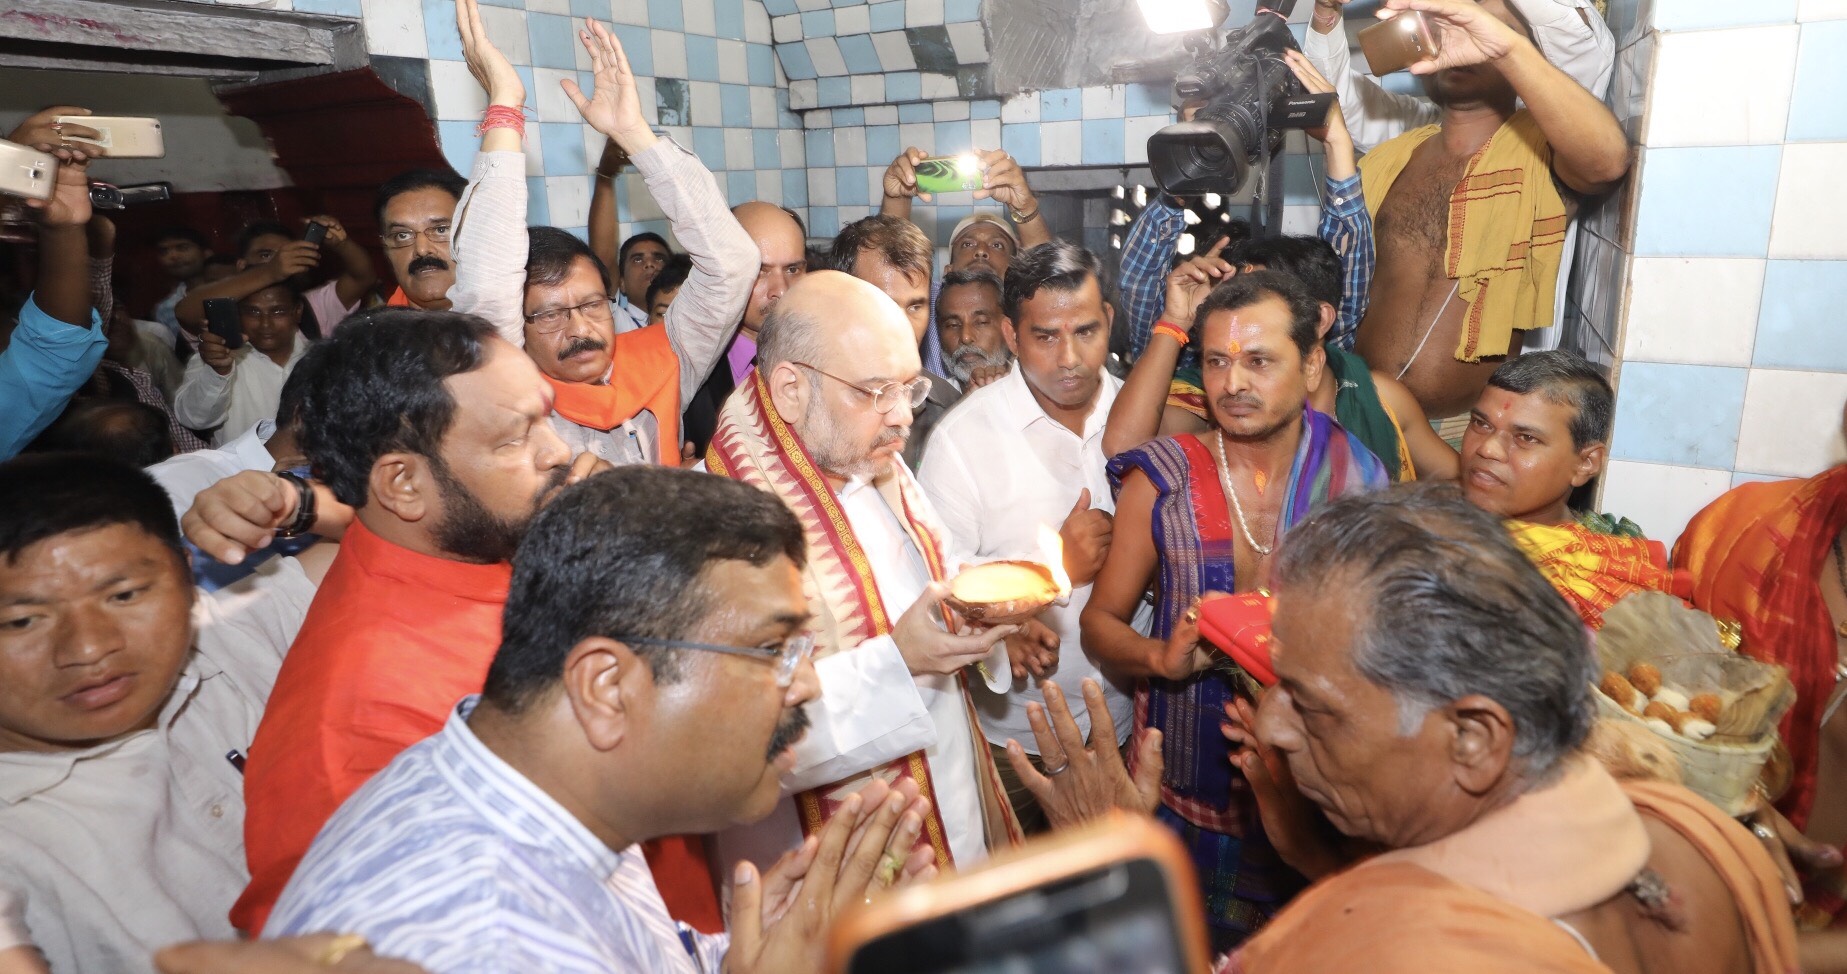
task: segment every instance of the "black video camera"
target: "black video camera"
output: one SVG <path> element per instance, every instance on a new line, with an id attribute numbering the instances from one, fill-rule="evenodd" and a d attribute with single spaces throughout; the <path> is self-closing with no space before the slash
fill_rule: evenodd
<path id="1" fill-rule="evenodd" d="M 1164 127 L 1148 139 L 1148 158 L 1155 180 L 1166 193 L 1177 196 L 1214 192 L 1230 195 L 1240 191 L 1254 163 L 1282 149 L 1283 129 L 1316 127 L 1324 122 L 1335 96 L 1309 94 L 1284 61 L 1284 50 L 1299 49 L 1286 23 L 1295 0 L 1270 0 L 1259 3 L 1251 24 L 1228 32 L 1223 46 L 1198 57 L 1178 73 L 1173 90 L 1180 101 L 1205 101 L 1193 119 Z"/>

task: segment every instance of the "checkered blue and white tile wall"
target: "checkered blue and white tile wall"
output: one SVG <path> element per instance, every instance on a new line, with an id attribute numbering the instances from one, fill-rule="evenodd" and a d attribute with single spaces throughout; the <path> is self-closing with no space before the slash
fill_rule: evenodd
<path id="1" fill-rule="evenodd" d="M 1839 427 L 1839 408 L 1847 398 L 1847 331 L 1836 323 L 1847 290 L 1847 203 L 1826 189 L 1847 164 L 1847 91 L 1839 67 L 1847 57 L 1847 4 L 1834 0 L 1771 0 L 1745 5 L 1699 0 L 1654 3 L 1654 75 L 1647 92 L 1630 255 L 1626 253 L 1629 293 L 1621 331 L 1616 428 L 1603 498 L 1606 510 L 1651 512 L 1643 527 L 1669 541 L 1699 508 L 1735 483 L 1770 477 L 1807 476 L 1847 457 Z M 1763 67 L 1753 84 L 1717 89 L 1708 56 L 1718 50 Z"/>

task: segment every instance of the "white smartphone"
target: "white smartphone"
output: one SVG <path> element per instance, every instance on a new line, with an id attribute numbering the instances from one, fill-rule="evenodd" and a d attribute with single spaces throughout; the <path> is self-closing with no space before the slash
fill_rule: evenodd
<path id="1" fill-rule="evenodd" d="M 59 123 L 87 126 L 99 132 L 97 139 L 71 138 L 73 142 L 95 144 L 103 149 L 103 155 L 108 158 L 159 158 L 164 156 L 164 143 L 160 121 L 153 117 L 61 116 L 54 120 Z"/>
<path id="2" fill-rule="evenodd" d="M 57 159 L 50 154 L 0 139 L 0 193 L 41 201 L 50 199 L 54 192 Z"/>

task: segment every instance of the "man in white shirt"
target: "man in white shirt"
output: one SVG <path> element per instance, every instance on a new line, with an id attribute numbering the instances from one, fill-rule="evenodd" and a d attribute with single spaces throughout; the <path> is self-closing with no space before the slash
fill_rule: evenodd
<path id="1" fill-rule="evenodd" d="M 715 863 L 720 869 L 739 859 L 768 862 L 800 842 L 804 825 L 826 818 L 840 801 L 873 779 L 918 781 L 935 801 L 941 824 L 926 836 L 940 865 L 966 867 L 1018 838 L 1018 826 L 972 711 L 962 672 L 1018 628 L 1012 625 L 960 633 L 945 631 L 938 618 L 955 549 L 906 466 L 897 460 L 910 434 L 912 414 L 928 395 L 914 335 L 904 313 L 876 287 L 837 271 L 807 273 L 772 307 L 759 334 L 757 378 L 727 399 L 707 458 L 711 470 L 777 494 L 802 519 L 808 544 L 806 576 L 822 696 L 808 707 L 812 725 L 782 783 L 786 798 L 766 821 L 715 836 Z"/>
<path id="2" fill-rule="evenodd" d="M 1344 18 L 1344 5 L 1352 0 L 1316 0 L 1311 27 L 1302 40 L 1302 52 L 1336 88 L 1340 106 L 1357 149 L 1363 152 L 1410 129 L 1440 121 L 1440 107 L 1428 98 L 1386 91 L 1372 75 L 1354 70 Z M 1606 94 L 1612 75 L 1616 45 L 1613 34 L 1590 0 L 1508 0 L 1509 5 L 1531 25 L 1534 43 L 1549 62 L 1601 99 Z"/>
<path id="3" fill-rule="evenodd" d="M 197 430 L 216 429 L 211 444 L 219 447 L 262 420 L 275 418 L 284 381 L 310 344 L 299 328 L 303 305 L 302 297 L 286 283 L 277 283 L 248 295 L 237 303 L 245 344 L 232 351 L 221 337 L 209 331 L 202 333 L 199 354 L 189 361 L 172 407 L 181 424 Z"/>
<path id="4" fill-rule="evenodd" d="M 257 221 L 246 226 L 239 235 L 238 274 L 191 288 L 174 309 L 181 326 L 194 337 L 204 332 L 204 301 L 215 298 L 242 299 L 258 291 L 279 284 L 288 283 L 301 295 L 309 313 L 298 324 L 310 338 L 326 337 L 348 315 L 357 310 L 378 281 L 370 255 L 349 238 L 340 222 L 331 216 L 320 215 L 303 222 L 309 225 L 318 224 L 325 229 L 319 244 L 292 236 L 288 227 L 274 221 Z M 310 276 L 328 255 L 336 261 L 340 272 L 325 283 L 314 285 Z"/>
<path id="5" fill-rule="evenodd" d="M 616 330 L 622 332 L 648 326 L 651 316 L 649 303 L 646 298 L 650 285 L 673 255 L 665 239 L 655 232 L 643 231 L 630 236 L 620 247 L 615 264 L 610 269 L 617 279 L 618 286 L 614 304 L 627 320 L 617 319 Z"/>
<path id="6" fill-rule="evenodd" d="M 1080 683 L 1089 676 L 1101 684 L 1119 737 L 1108 746 L 1119 746 L 1130 729 L 1132 685 L 1112 683 L 1082 650 L 1079 619 L 1109 544 L 1113 505 L 1102 444 L 1105 421 L 1121 383 L 1105 369 L 1114 309 L 1103 299 L 1095 255 L 1068 243 L 1053 242 L 1020 253 L 1009 270 L 1000 324 L 1019 365 L 1001 379 L 970 393 L 938 426 L 918 477 L 955 544 L 954 558 L 973 563 L 1040 555 L 1041 530 L 1058 530 L 1072 590 L 1067 604 L 1050 606 L 1039 615 L 1058 651 L 1044 677 L 1064 690 L 1080 727 L 1088 735 L 1090 722 Z M 982 728 L 1025 831 L 1043 830 L 1046 816 L 1002 757 L 1007 740 L 1018 740 L 1041 770 L 1058 768 L 1065 755 L 1040 756 L 1027 718 L 1027 704 L 1044 701 L 1040 687 L 1018 680 L 1009 692 L 995 695 L 983 684 L 974 691 Z M 1146 634 L 1150 610 L 1144 605 L 1137 630 Z"/>
<path id="7" fill-rule="evenodd" d="M 0 464 L 0 664 L 0 930 L 22 928 L 55 971 L 150 971 L 152 951 L 180 939 L 232 936 L 227 911 L 244 884 L 242 764 L 292 632 L 304 616 L 314 590 L 291 559 L 282 559 L 266 598 L 221 598 L 200 594 L 192 584 L 175 519 L 163 492 L 146 474 L 118 461 L 71 455 L 35 455 Z"/>

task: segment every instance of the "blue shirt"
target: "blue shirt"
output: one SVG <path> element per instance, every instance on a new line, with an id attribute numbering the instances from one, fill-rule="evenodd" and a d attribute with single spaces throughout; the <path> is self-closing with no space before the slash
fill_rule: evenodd
<path id="1" fill-rule="evenodd" d="M 267 938 L 330 930 L 361 934 L 380 955 L 416 962 L 431 973 L 524 971 L 596 974 L 615 972 L 718 972 L 729 938 L 695 933 L 670 919 L 638 845 L 613 851 L 547 794 L 485 747 L 465 722 L 479 697 L 464 697 L 440 732 L 404 751 L 341 806 L 310 847 L 264 927 Z"/>
<path id="2" fill-rule="evenodd" d="M 1132 224 L 1121 251 L 1118 287 L 1126 319 L 1132 355 L 1139 358 L 1165 305 L 1166 277 L 1170 273 L 1178 239 L 1186 230 L 1183 210 L 1168 204 L 1166 196 L 1156 196 Z M 1342 180 L 1327 179 L 1325 203 L 1317 235 L 1333 247 L 1342 265 L 1342 299 L 1328 340 L 1351 351 L 1358 325 L 1366 312 L 1376 261 L 1372 221 L 1363 196 L 1359 175 Z M 1182 364 L 1186 363 L 1192 348 L 1184 349 Z"/>
<path id="3" fill-rule="evenodd" d="M 38 307 L 35 294 L 29 297 L 19 314 L 17 326 L 6 349 L 0 353 L 0 461 L 15 456 L 61 413 L 70 399 L 92 375 L 103 358 L 108 341 L 99 315 L 91 309 L 88 329 L 57 320 Z"/>

